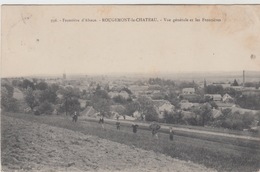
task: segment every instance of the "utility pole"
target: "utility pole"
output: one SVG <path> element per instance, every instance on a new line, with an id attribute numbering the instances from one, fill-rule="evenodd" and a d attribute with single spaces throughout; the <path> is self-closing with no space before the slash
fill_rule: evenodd
<path id="1" fill-rule="evenodd" d="M 66 115 L 67 117 L 67 96 L 65 100 L 65 105 Z"/>
<path id="2" fill-rule="evenodd" d="M 245 80 L 245 70 L 243 70 L 243 86 L 244 88 Z"/>

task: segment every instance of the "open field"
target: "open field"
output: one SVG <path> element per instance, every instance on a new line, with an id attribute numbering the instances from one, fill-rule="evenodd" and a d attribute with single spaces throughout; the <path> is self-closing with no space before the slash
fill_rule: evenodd
<path id="1" fill-rule="evenodd" d="M 95 135 L 105 139 L 148 150 L 150 150 L 183 160 L 190 161 L 207 166 L 209 168 L 213 168 L 219 171 L 258 171 L 260 167 L 259 163 L 260 159 L 260 146 L 259 142 L 242 140 L 233 138 L 219 138 L 214 136 L 209 139 L 207 139 L 205 135 L 198 135 L 181 133 L 177 133 L 174 137 L 174 141 L 169 141 L 168 134 L 163 132 L 159 134 L 159 140 L 152 138 L 149 130 L 139 130 L 135 135 L 129 126 L 122 126 L 121 130 L 117 132 L 115 125 L 105 124 L 105 131 L 96 122 L 84 121 L 80 121 L 76 124 L 71 122 L 71 118 L 52 116 L 37 116 L 26 114 L 5 113 L 4 115 L 24 119 L 24 120 L 39 123 L 43 123 L 80 132 L 86 134 Z"/>

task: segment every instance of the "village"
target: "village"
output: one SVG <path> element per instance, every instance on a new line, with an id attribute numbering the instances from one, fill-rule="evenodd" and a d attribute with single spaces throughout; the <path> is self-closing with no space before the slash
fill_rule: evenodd
<path id="1" fill-rule="evenodd" d="M 13 99 L 20 100 L 18 110 L 28 113 L 43 114 L 72 115 L 76 110 L 81 118 L 98 118 L 102 112 L 106 118 L 114 119 L 118 118 L 133 121 L 156 121 L 162 123 L 166 123 L 186 125 L 219 127 L 237 130 L 258 130 L 259 126 L 260 110 L 259 100 L 260 94 L 259 82 L 245 82 L 245 72 L 243 71 L 242 82 L 238 83 L 236 79 L 227 83 L 221 82 L 210 82 L 205 79 L 202 81 L 176 81 L 157 78 L 145 78 L 139 79 L 128 77 L 88 76 L 67 77 L 65 73 L 61 78 L 13 78 L 3 79 L 2 87 L 14 87 Z M 1 108 L 5 108 L 3 103 Z"/>

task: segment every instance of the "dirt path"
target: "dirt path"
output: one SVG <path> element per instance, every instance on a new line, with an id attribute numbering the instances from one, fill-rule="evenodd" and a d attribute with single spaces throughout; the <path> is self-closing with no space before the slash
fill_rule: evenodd
<path id="1" fill-rule="evenodd" d="M 226 137 L 233 138 L 241 139 L 245 140 L 260 141 L 260 138 L 258 137 L 247 136 L 239 135 L 224 133 L 215 132 L 209 131 L 205 131 L 193 129 L 172 127 L 175 131 L 182 131 L 191 133 L 195 133 L 211 135 Z M 137 122 L 134 122 L 140 126 L 150 127 L 149 126 L 149 124 Z M 133 122 L 129 121 L 119 121 L 123 124 L 130 124 Z M 163 125 L 161 125 L 161 128 L 164 129 L 169 130 L 169 126 Z M 116 120 L 112 119 L 106 119 L 106 121 L 114 122 L 115 124 Z M 85 118 L 85 120 L 95 120 L 97 119 L 91 118 Z"/>
<path id="2" fill-rule="evenodd" d="M 169 171 L 180 171 L 184 172 L 195 171 L 214 171 L 214 170 L 189 162 L 181 161 L 152 151 L 148 151 L 99 138 L 95 136 L 85 135 L 81 133 L 55 127 L 44 124 L 39 124 L 10 117 L 2 116 L 2 171 L 12 171 L 16 170 L 21 171 L 101 171 Z"/>

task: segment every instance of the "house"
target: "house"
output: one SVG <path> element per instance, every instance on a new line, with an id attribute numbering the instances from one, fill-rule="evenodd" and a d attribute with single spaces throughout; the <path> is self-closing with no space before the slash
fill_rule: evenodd
<path id="1" fill-rule="evenodd" d="M 160 119 L 164 118 L 164 114 L 165 110 L 167 112 L 171 112 L 175 109 L 174 105 L 172 105 L 169 101 L 165 100 L 153 100 L 153 103 L 156 110 L 158 114 L 158 116 Z"/>
<path id="2" fill-rule="evenodd" d="M 222 101 L 222 96 L 219 94 L 205 94 L 204 97 L 214 101 Z"/>
<path id="3" fill-rule="evenodd" d="M 226 102 L 225 104 L 225 102 L 217 101 L 216 104 L 217 105 L 219 109 L 225 109 L 234 107 L 237 106 L 233 103 Z"/>
<path id="4" fill-rule="evenodd" d="M 182 90 L 182 94 L 186 95 L 189 94 L 195 94 L 195 88 L 183 88 Z"/>
<path id="5" fill-rule="evenodd" d="M 212 111 L 212 115 L 214 119 L 219 117 L 219 116 L 223 115 L 221 111 L 217 109 L 213 108 Z"/>
<path id="6" fill-rule="evenodd" d="M 162 92 L 158 91 L 160 92 L 154 91 L 150 94 L 150 95 L 152 99 L 162 99 L 166 97 L 164 96 L 168 95 L 163 92 Z"/>
<path id="7" fill-rule="evenodd" d="M 201 99 L 200 95 L 194 94 L 181 94 L 180 97 L 182 99 L 189 100 L 187 101 L 194 102 L 199 102 Z"/>
<path id="8" fill-rule="evenodd" d="M 221 86 L 225 89 L 226 88 L 230 88 L 231 86 L 231 84 L 225 83 L 226 84 L 221 84 Z"/>
<path id="9" fill-rule="evenodd" d="M 141 117 L 141 113 L 138 111 L 136 111 L 133 113 L 133 117 L 136 118 L 140 118 Z"/>
<path id="10" fill-rule="evenodd" d="M 98 114 L 98 110 L 97 112 L 92 106 L 88 106 L 85 110 L 81 112 L 79 116 L 80 116 L 80 118 L 95 117 L 96 118 Z"/>
<path id="11" fill-rule="evenodd" d="M 128 87 L 131 92 L 135 95 L 137 96 L 143 94 L 145 94 L 148 90 L 149 87 L 144 85 L 144 86 L 135 85 L 131 85 Z"/>
<path id="12" fill-rule="evenodd" d="M 119 96 L 123 97 L 124 99 L 128 99 L 129 98 L 129 94 L 125 91 L 118 92 L 116 91 L 112 91 L 107 94 L 111 97 L 109 98 L 113 98 Z"/>
<path id="13" fill-rule="evenodd" d="M 81 108 L 85 108 L 86 104 L 86 100 L 82 99 L 78 99 L 79 103 L 80 101 L 80 106 Z"/>
<path id="14" fill-rule="evenodd" d="M 214 94 L 213 97 L 213 101 L 221 101 L 222 100 L 222 96 L 219 94 Z"/>
<path id="15" fill-rule="evenodd" d="M 18 100 L 23 100 L 24 98 L 24 93 L 23 95 L 22 91 L 18 90 L 20 89 L 14 88 L 13 97 L 14 98 Z"/>
<path id="16" fill-rule="evenodd" d="M 114 97 L 118 96 L 118 92 L 116 91 L 112 91 L 108 93 L 108 94 L 110 98 L 114 98 Z"/>
<path id="17" fill-rule="evenodd" d="M 109 84 L 109 87 L 111 91 L 121 92 L 119 91 L 121 90 L 125 87 L 123 86 L 121 86 L 117 84 L 113 85 Z"/>
<path id="18" fill-rule="evenodd" d="M 211 85 L 217 86 L 221 86 L 225 89 L 226 88 L 230 88 L 231 86 L 231 84 L 227 83 L 214 83 Z"/>
<path id="19" fill-rule="evenodd" d="M 196 118 L 196 114 L 192 112 L 188 111 L 181 111 L 182 117 L 182 119 L 187 120 L 187 119 Z"/>
<path id="20" fill-rule="evenodd" d="M 224 96 L 223 94 L 222 101 L 226 103 L 230 103 L 234 102 L 234 100 L 230 95 L 226 93 Z"/>
<path id="21" fill-rule="evenodd" d="M 243 90 L 243 86 L 231 86 L 231 88 L 235 89 L 237 91 L 242 91 Z"/>
<path id="22" fill-rule="evenodd" d="M 254 130 L 252 131 L 256 131 L 260 129 L 259 126 L 259 121 L 258 120 L 254 120 L 250 126 L 251 131 Z"/>
<path id="23" fill-rule="evenodd" d="M 125 91 L 120 91 L 119 95 L 126 99 L 130 98 L 129 97 L 129 94 Z"/>
<path id="24" fill-rule="evenodd" d="M 234 113 L 235 112 L 239 112 L 240 114 L 249 113 L 256 114 L 260 111 L 256 110 L 246 109 L 236 106 L 232 106 L 234 107 L 231 107 L 232 112 Z"/>
<path id="25" fill-rule="evenodd" d="M 182 100 L 180 103 L 180 108 L 183 110 L 188 110 L 199 105 L 198 103 L 192 103 L 187 100 Z"/>
<path id="26" fill-rule="evenodd" d="M 259 89 L 249 90 L 251 89 L 246 89 L 242 91 L 242 94 L 245 95 L 260 95 L 260 90 Z"/>

